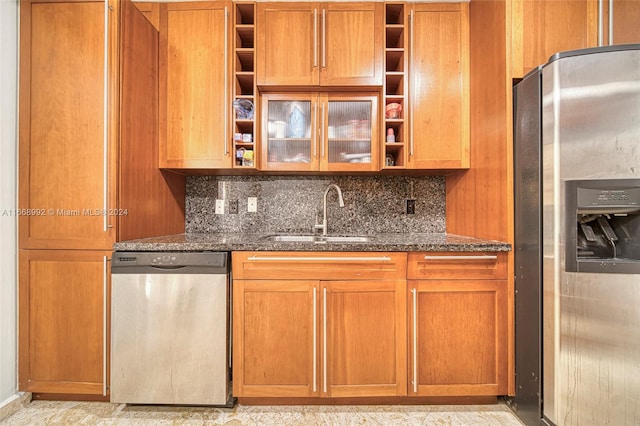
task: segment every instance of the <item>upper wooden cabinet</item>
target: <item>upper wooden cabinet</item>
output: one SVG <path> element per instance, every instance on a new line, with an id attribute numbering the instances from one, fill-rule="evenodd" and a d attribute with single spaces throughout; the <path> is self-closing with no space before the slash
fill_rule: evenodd
<path id="1" fill-rule="evenodd" d="M 217 2 L 166 3 L 161 6 L 160 14 L 160 168 L 188 168 L 228 168 L 232 166 L 230 119 L 231 102 L 230 89 L 231 62 L 230 57 L 230 20 L 231 2 Z"/>
<path id="2" fill-rule="evenodd" d="M 381 86 L 383 81 L 383 56 L 384 12 L 382 3 L 258 3 L 257 28 L 257 86 Z"/>
<path id="3" fill-rule="evenodd" d="M 640 2 L 633 0 L 598 1 L 594 0 L 566 0 L 548 1 L 514 0 L 513 5 L 513 32 L 514 60 L 513 71 L 515 77 L 521 77 L 534 68 L 545 63 L 556 52 L 615 44 L 640 43 Z"/>
<path id="4" fill-rule="evenodd" d="M 158 141 L 157 137 L 158 33 L 129 1 L 110 2 L 108 12 L 109 26 L 105 32 L 105 9 L 103 1 L 55 2 L 36 2 L 22 1 L 21 6 L 19 162 L 19 207 L 24 213 L 19 220 L 20 248 L 87 249 L 110 250 L 116 240 L 184 231 L 184 177 L 164 176 L 157 166 Z M 105 50 L 105 33 L 109 47 Z"/>
<path id="5" fill-rule="evenodd" d="M 262 94 L 261 170 L 294 171 L 372 171 L 379 170 L 378 102 L 378 94 L 354 94 L 342 92 L 338 93 L 314 93 Z"/>
<path id="6" fill-rule="evenodd" d="M 414 4 L 409 14 L 409 107 L 409 148 L 407 168 L 416 169 L 462 169 L 470 167 L 469 43 L 468 3 L 444 3 L 442 4 Z"/>

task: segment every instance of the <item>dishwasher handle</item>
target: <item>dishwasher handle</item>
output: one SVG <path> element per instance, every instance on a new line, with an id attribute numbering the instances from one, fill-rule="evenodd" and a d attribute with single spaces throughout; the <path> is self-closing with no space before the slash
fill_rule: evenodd
<path id="1" fill-rule="evenodd" d="M 155 269 L 165 271 L 171 271 L 180 270 L 188 267 L 185 265 L 162 266 L 156 265 L 151 265 L 148 267 Z"/>

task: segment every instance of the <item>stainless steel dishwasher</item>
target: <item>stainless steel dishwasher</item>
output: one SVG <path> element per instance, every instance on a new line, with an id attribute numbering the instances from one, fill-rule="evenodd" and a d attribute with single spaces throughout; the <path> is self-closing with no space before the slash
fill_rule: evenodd
<path id="1" fill-rule="evenodd" d="M 223 252 L 114 252 L 112 267 L 111 322 L 111 377 L 110 400 L 114 403 L 149 404 L 208 405 L 232 406 L 234 402 L 229 390 L 230 292 L 229 255 Z"/>

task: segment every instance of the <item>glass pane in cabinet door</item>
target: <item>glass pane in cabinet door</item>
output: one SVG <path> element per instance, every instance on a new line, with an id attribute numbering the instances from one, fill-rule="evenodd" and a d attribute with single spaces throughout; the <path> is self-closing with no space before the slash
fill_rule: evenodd
<path id="1" fill-rule="evenodd" d="M 328 124 L 327 131 L 329 163 L 371 163 L 371 117 L 372 105 L 371 101 L 328 101 Z"/>
<path id="2" fill-rule="evenodd" d="M 311 159 L 311 101 L 281 101 L 269 100 L 268 105 L 268 121 L 267 125 L 268 135 L 268 162 L 273 163 L 309 163 Z"/>

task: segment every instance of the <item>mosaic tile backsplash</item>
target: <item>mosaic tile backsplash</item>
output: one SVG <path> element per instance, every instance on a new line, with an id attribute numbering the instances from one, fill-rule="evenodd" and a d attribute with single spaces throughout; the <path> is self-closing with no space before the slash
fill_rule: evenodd
<path id="1" fill-rule="evenodd" d="M 185 224 L 187 233 L 233 232 L 244 233 L 314 233 L 314 224 L 322 222 L 323 196 L 328 184 L 335 183 L 342 189 L 345 207 L 339 208 L 337 192 L 332 189 L 327 196 L 328 234 L 374 234 L 383 232 L 400 233 L 442 233 L 446 231 L 445 216 L 445 177 L 350 176 L 192 176 L 187 178 Z M 257 197 L 257 213 L 247 213 L 247 197 Z M 225 214 L 215 214 L 215 199 L 223 199 L 225 203 Z M 406 214 L 406 199 L 415 199 L 415 214 Z M 230 200 L 238 200 L 238 214 L 228 214 Z"/>

